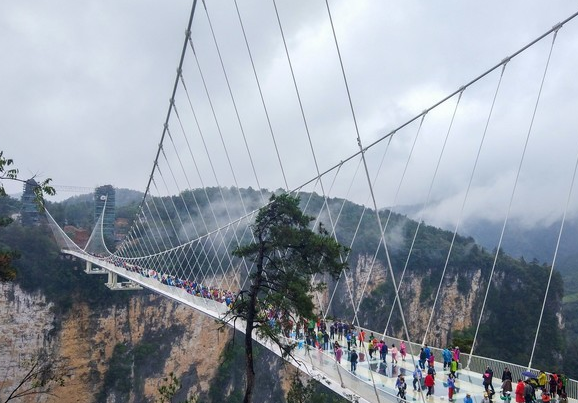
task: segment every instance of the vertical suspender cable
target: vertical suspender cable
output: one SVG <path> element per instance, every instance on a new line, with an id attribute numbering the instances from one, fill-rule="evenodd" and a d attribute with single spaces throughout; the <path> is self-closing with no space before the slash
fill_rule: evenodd
<path id="1" fill-rule="evenodd" d="M 545 67 L 534 107 L 529 127 L 527 133 L 516 176 L 510 197 L 507 213 L 503 224 L 495 254 L 494 259 L 482 305 L 481 312 L 479 316 L 474 337 L 472 342 L 472 346 L 466 367 L 468 369 L 471 362 L 476 343 L 483 314 L 487 300 L 491 283 L 499 255 L 501 246 L 511 210 L 521 171 L 525 158 L 526 152 L 536 115 L 550 61 L 558 30 L 562 25 L 558 25 L 555 29 Z"/>
<path id="2" fill-rule="evenodd" d="M 429 331 L 434 315 L 436 305 L 440 295 L 441 289 L 450 258 L 461 221 L 473 179 L 479 159 L 482 147 L 485 139 L 496 100 L 499 91 L 507 61 L 506 59 L 503 66 L 494 95 L 481 140 L 470 176 L 468 184 L 461 207 L 457 222 L 456 223 L 442 272 L 442 273 L 430 315 L 426 328 L 426 332 L 424 336 L 424 344 Z"/>
<path id="3" fill-rule="evenodd" d="M 238 5 L 236 0 L 234 2 L 238 18 L 241 28 L 252 67 L 255 78 L 258 88 L 261 100 L 262 105 L 265 113 L 268 124 L 269 129 L 274 145 L 277 157 L 280 167 L 285 185 L 285 189 L 289 190 L 289 188 L 284 168 L 280 155 L 269 114 L 265 101 L 259 78 L 258 77 L 255 65 L 250 47 L 248 41 Z"/>
<path id="4" fill-rule="evenodd" d="M 171 114 L 173 106 L 173 102 L 178 87 L 179 79 L 181 73 L 185 55 L 186 53 L 188 40 L 191 34 L 191 29 L 196 7 L 197 0 L 193 0 L 193 4 L 191 10 L 181 54 L 179 65 L 176 76 L 171 97 L 171 101 L 167 113 L 163 130 L 152 169 L 141 204 L 142 207 L 149 191 L 150 185 L 152 181 L 157 163 L 159 157 Z"/>

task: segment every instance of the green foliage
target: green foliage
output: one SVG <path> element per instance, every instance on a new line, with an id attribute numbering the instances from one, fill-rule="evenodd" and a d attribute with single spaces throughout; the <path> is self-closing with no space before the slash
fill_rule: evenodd
<path id="1" fill-rule="evenodd" d="M 114 304 L 126 304 L 129 298 L 128 293 L 113 293 L 105 286 L 103 276 L 89 276 L 84 273 L 84 262 L 60 254 L 57 246 L 49 229 L 44 227 L 24 227 L 15 224 L 5 228 L 0 228 L 0 251 L 3 247 L 11 251 L 20 250 L 25 252 L 21 254 L 13 254 L 14 259 L 12 263 L 17 272 L 15 280 L 25 290 L 30 292 L 41 290 L 49 302 L 53 303 L 55 312 L 65 313 L 76 301 L 86 302 L 95 308 L 112 306 Z"/>
<path id="2" fill-rule="evenodd" d="M 474 333 L 472 329 L 465 329 L 461 331 L 454 331 L 452 336 L 453 336 L 451 343 L 451 347 L 458 347 L 462 353 L 469 354 L 472 348 Z"/>
<path id="3" fill-rule="evenodd" d="M 11 281 L 15 279 L 17 275 L 17 271 L 14 267 L 12 263 L 14 259 L 20 257 L 19 253 L 13 250 L 1 248 L 0 253 L 0 282 Z"/>
<path id="4" fill-rule="evenodd" d="M 241 402 L 243 398 L 243 386 L 244 378 L 243 373 L 245 358 L 245 351 L 240 343 L 236 343 L 234 339 L 228 342 L 218 358 L 218 370 L 211 381 L 209 388 L 207 400 L 211 402 L 234 403 Z M 225 390 L 231 391 L 228 395 L 225 395 Z"/>
<path id="5" fill-rule="evenodd" d="M 20 362 L 20 367 L 26 370 L 24 377 L 18 383 L 8 396 L 4 402 L 6 403 L 13 400 L 19 400 L 28 396 L 43 395 L 53 395 L 56 388 L 64 385 L 66 376 L 68 375 L 66 366 L 64 365 L 63 361 L 43 349 L 36 352 L 33 356 Z"/>
<path id="6" fill-rule="evenodd" d="M 152 356 L 155 356 L 157 351 L 159 350 L 159 345 L 154 343 L 143 342 L 135 346 L 133 350 L 133 355 L 135 364 L 141 364 L 143 363 Z"/>
<path id="7" fill-rule="evenodd" d="M 12 263 L 13 259 L 17 257 L 18 253 L 8 248 L 0 243 L 0 281 L 13 281 L 16 277 L 16 270 Z M 14 163 L 12 159 L 4 157 L 3 151 L 0 151 L 0 199 L 8 199 L 4 186 L 3 181 L 7 180 L 16 181 L 27 183 L 27 181 L 18 178 L 18 169 L 14 168 L 10 168 Z M 54 188 L 50 185 L 51 179 L 46 179 L 34 187 L 35 201 L 40 211 L 44 208 L 44 195 L 53 195 L 56 193 Z M 0 210 L 0 227 L 5 227 L 9 225 L 14 221 L 5 215 L 9 212 L 4 208 Z M 7 205 L 7 203 L 2 204 Z"/>
<path id="8" fill-rule="evenodd" d="M 161 397 L 158 401 L 160 403 L 172 403 L 175 401 L 173 399 L 182 386 L 180 381 L 172 371 L 168 377 L 164 378 L 164 384 L 159 387 L 158 390 Z M 178 403 L 196 403 L 198 400 L 198 396 L 188 396 L 187 399 L 179 401 Z"/>
<path id="9" fill-rule="evenodd" d="M 302 382 L 299 372 L 295 370 L 292 375 L 291 380 L 291 385 L 286 397 L 288 403 L 343 403 L 349 401 L 329 391 L 315 379 L 310 379 L 305 383 Z"/>
<path id="10" fill-rule="evenodd" d="M 314 218 L 303 213 L 299 207 L 299 198 L 284 194 L 278 196 L 272 195 L 269 204 L 260 209 L 252 229 L 255 240 L 234 250 L 233 255 L 253 262 L 255 267 L 249 276 L 250 282 L 249 289 L 242 291 L 225 318 L 226 322 L 242 318 L 246 323 L 245 338 L 245 346 L 247 357 L 246 370 L 247 384 L 244 402 L 251 401 L 254 378 L 252 346 L 252 334 L 255 329 L 263 337 L 277 344 L 285 355 L 290 353 L 293 346 L 285 344 L 277 322 L 272 323 L 266 315 L 272 306 L 283 321 L 295 323 L 302 318 L 314 318 L 314 308 L 312 293 L 323 288 L 324 283 L 312 284 L 312 277 L 316 274 L 327 274 L 336 279 L 347 266 L 341 259 L 346 255 L 347 249 L 343 247 L 319 224 L 318 233 L 313 232 L 309 227 Z"/>
<path id="11" fill-rule="evenodd" d="M 291 385 L 289 390 L 287 394 L 287 403 L 307 403 L 311 397 L 312 391 L 302 382 L 298 372 L 294 370 L 291 380 Z"/>
<path id="12" fill-rule="evenodd" d="M 0 197 L 5 197 L 7 195 L 2 181 L 7 180 L 17 181 L 20 182 L 25 183 L 28 181 L 18 178 L 19 170 L 15 168 L 10 168 L 14 163 L 12 159 L 4 157 L 3 151 L 0 151 Z M 50 185 L 51 179 L 49 178 L 42 181 L 35 186 L 33 190 L 35 195 L 35 201 L 40 209 L 43 209 L 44 195 L 55 195 L 56 193 L 55 189 Z"/>
<path id="13" fill-rule="evenodd" d="M 340 256 L 345 256 L 346 250 L 334 240 L 320 224 L 318 233 L 313 232 L 308 226 L 314 218 L 303 214 L 299 208 L 299 199 L 288 195 L 272 196 L 268 205 L 261 209 L 252 230 L 257 241 L 240 247 L 233 251 L 234 256 L 247 259 L 255 263 L 257 269 L 250 275 L 251 287 L 246 291 L 248 298 L 239 298 L 231 312 L 231 317 L 247 319 L 254 309 L 254 322 L 262 334 L 275 339 L 274 333 L 277 329 L 271 329 L 265 314 L 270 306 L 275 306 L 278 312 L 294 319 L 298 317 L 314 318 L 311 292 L 323 288 L 323 284 L 312 285 L 311 280 L 312 276 L 319 273 L 327 273 L 335 278 L 346 268 L 346 264 L 340 261 Z"/>
<path id="14" fill-rule="evenodd" d="M 17 271 L 13 264 L 13 260 L 19 257 L 20 255 L 17 251 L 11 248 L 0 240 L 0 282 L 13 281 L 16 277 Z M 12 198 L 8 197 L 0 197 L 0 232 L 2 228 L 11 225 L 14 220 L 8 216 L 18 211 L 18 209 Z"/>
<path id="15" fill-rule="evenodd" d="M 99 396 L 98 400 L 102 402 L 106 400 L 107 392 L 113 390 L 125 398 L 121 399 L 126 401 L 132 388 L 132 378 L 131 376 L 132 362 L 129 349 L 127 345 L 120 343 L 115 345 L 112 356 L 108 363 L 108 368 L 103 381 L 103 389 Z"/>
<path id="16" fill-rule="evenodd" d="M 49 203 L 47 207 L 55 221 L 61 226 L 70 225 L 80 228 L 91 230 L 94 225 L 94 200 L 95 199 L 77 196 L 58 203 Z"/>

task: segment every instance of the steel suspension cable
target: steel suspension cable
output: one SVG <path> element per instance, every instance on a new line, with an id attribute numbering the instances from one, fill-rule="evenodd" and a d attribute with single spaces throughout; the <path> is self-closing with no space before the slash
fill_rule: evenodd
<path id="1" fill-rule="evenodd" d="M 229 79 L 223 60 L 219 45 L 216 37 L 211 19 L 206 4 L 205 0 L 203 0 L 203 3 L 207 19 L 211 33 L 214 45 L 218 55 L 224 78 L 225 78 L 228 90 L 235 113 L 237 121 L 250 162 L 251 167 L 263 204 L 265 200 L 255 166 L 253 158 L 247 139 L 243 124 L 242 123 L 236 101 L 232 91 L 231 85 Z"/>
<path id="2" fill-rule="evenodd" d="M 397 206 L 397 202 L 402 184 L 404 183 L 408 168 L 415 149 L 416 144 L 422 129 L 426 114 L 423 114 L 414 138 L 399 182 L 397 187 L 392 206 L 389 210 L 385 225 L 384 230 L 388 227 L 392 213 L 393 207 Z M 394 310 L 399 296 L 399 291 L 403 282 L 408 265 L 408 261 L 407 258 L 402 270 L 400 278 L 394 298 L 383 333 L 383 336 L 385 336 Z M 409 346 L 412 358 L 414 356 L 411 342 Z M 408 341 L 412 341 L 409 338 Z"/>
<path id="3" fill-rule="evenodd" d="M 170 196 L 170 194 L 168 186 L 161 169 L 158 167 L 158 172 L 165 186 L 165 189 L 172 204 L 172 207 L 178 220 L 180 224 L 180 228 L 182 228 L 185 233 L 186 241 L 187 243 L 191 241 L 191 239 L 188 234 L 188 232 L 177 207 L 173 196 Z M 184 268 L 189 268 L 190 263 L 190 259 L 186 256 L 185 250 L 186 246 L 182 247 L 179 252 L 184 260 L 186 260 L 186 265 L 182 268 L 181 272 L 182 276 L 186 276 L 188 279 L 188 274 L 184 272 Z M 176 238 L 179 243 L 181 242 L 179 236 L 167 209 L 166 214 L 170 221 L 172 226 L 175 233 Z M 162 154 L 167 165 L 172 175 L 172 170 L 169 162 L 163 149 Z M 203 248 L 202 253 L 205 262 L 209 261 L 208 260 L 207 252 Z M 173 179 L 176 183 L 176 179 L 173 174 Z M 200 264 L 202 265 L 202 261 Z"/>
<path id="4" fill-rule="evenodd" d="M 189 43 L 192 50 L 197 67 L 203 86 L 205 93 L 213 118 L 225 155 L 231 174 L 239 196 L 240 202 L 245 213 L 247 212 L 243 198 L 240 192 L 238 181 L 233 167 L 228 149 L 224 140 L 223 134 L 219 122 L 205 78 L 203 71 L 199 62 L 198 56 L 191 38 L 189 36 Z M 209 155 L 208 158 L 213 169 L 212 160 Z M 203 145 L 204 143 L 204 137 L 203 139 Z M 216 175 L 214 172 L 215 177 L 216 179 Z"/>
<path id="5" fill-rule="evenodd" d="M 249 44 L 244 25 L 237 2 L 237 0 L 234 0 L 235 7 L 245 43 L 248 54 L 258 89 L 260 95 L 261 103 L 263 107 L 269 129 L 276 153 L 278 161 L 282 174 L 285 185 L 285 189 L 289 189 L 289 188 L 284 168 L 279 151 L 273 129 L 267 106 L 264 97 L 260 82 L 255 65 L 252 53 Z"/>
<path id="6" fill-rule="evenodd" d="M 441 290 L 441 288 L 449 262 L 449 261 L 457 234 L 471 187 L 478 163 L 491 118 L 499 91 L 506 66 L 507 66 L 507 60 L 503 65 L 503 66 L 494 95 L 483 133 L 472 169 L 467 187 L 461 206 L 457 221 L 453 233 L 449 248 L 444 265 L 431 312 L 426 329 L 426 335 L 430 328 L 433 318 L 436 306 Z M 424 335 L 424 340 L 427 338 Z"/>
<path id="7" fill-rule="evenodd" d="M 207 146 L 204 137 L 201 127 L 196 115 L 188 89 L 182 76 L 182 71 L 180 74 L 181 82 L 187 98 L 191 112 L 195 121 L 200 136 L 204 146 L 205 152 L 207 154 L 214 178 L 217 184 L 223 205 L 228 218 L 229 224 L 234 222 L 230 215 L 224 195 L 216 174 L 216 172 Z M 173 101 L 174 108 L 183 136 L 186 140 L 187 148 L 193 162 L 201 183 L 203 191 L 208 203 L 210 211 L 215 222 L 217 228 L 221 227 L 221 225 L 214 210 L 213 205 L 207 191 L 207 189 L 203 182 L 201 172 L 198 166 L 187 137 L 185 129 L 176 106 Z M 227 256 L 232 268 L 232 260 L 231 256 Z M 225 242 L 225 238 L 221 235 L 222 242 Z M 215 251 L 217 253 L 216 248 Z"/>
<path id="8" fill-rule="evenodd" d="M 329 20 L 339 62 L 348 100 L 357 139 L 358 146 L 360 151 L 366 178 L 368 185 L 381 234 L 381 241 L 384 245 L 384 249 L 387 260 L 387 264 L 392 277 L 392 281 L 395 288 L 395 279 L 393 275 L 393 270 L 389 253 L 383 233 L 383 226 L 382 226 L 378 208 L 368 168 L 359 128 L 347 79 L 340 49 L 336 34 L 332 16 L 328 2 L 328 0 L 325 0 Z M 372 372 L 370 371 L 373 386 L 378 402 L 380 402 L 379 394 L 377 391 Z M 401 304 L 399 304 L 400 313 L 401 313 L 405 329 L 407 334 L 407 327 L 405 321 Z"/>
<path id="9" fill-rule="evenodd" d="M 366 289 L 374 269 L 375 265 L 377 261 L 378 254 L 381 249 L 382 242 L 379 242 L 374 253 L 370 263 L 369 272 L 367 277 L 363 285 L 361 293 L 358 299 L 358 304 L 356 308 L 355 307 L 356 312 L 360 309 L 363 299 L 365 295 Z M 375 173 L 375 175 L 372 181 L 374 187 L 376 185 L 383 166 L 384 161 L 390 146 L 393 136 L 390 136 L 388 142 L 383 154 L 379 165 Z M 385 239 L 385 233 L 387 226 L 387 220 L 383 228 L 381 236 Z M 358 226 L 361 225 L 361 219 L 358 224 Z M 364 210 L 367 208 L 364 204 Z M 369 202 L 369 196 L 368 199 Z M 391 215 L 391 209 L 390 212 Z"/>
<path id="10" fill-rule="evenodd" d="M 181 131 L 186 142 L 188 150 L 202 185 L 202 188 L 205 194 L 205 197 L 209 200 L 208 194 L 206 192 L 206 187 L 204 186 L 202 176 L 199 169 L 186 134 L 180 115 L 176 106 L 173 101 L 174 110 L 181 129 Z M 193 190 L 185 168 L 169 128 L 167 126 L 167 132 L 172 145 L 189 188 L 194 202 L 198 212 L 203 212 L 199 204 L 196 196 Z M 181 193 L 181 197 L 189 218 L 194 226 L 195 230 L 197 233 L 197 239 L 201 238 L 196 230 L 192 216 L 184 199 Z M 204 214 L 200 213 L 199 216 L 205 229 L 206 233 L 209 233 L 208 225 L 205 219 Z M 218 250 L 215 246 L 213 241 L 210 242 L 211 247 L 210 249 L 214 252 L 215 256 L 219 255 Z M 214 210 L 211 203 L 208 204 L 215 220 L 215 224 L 218 228 L 218 224 Z M 186 86 L 183 79 L 182 83 L 187 93 Z M 205 251 L 206 257 L 208 261 L 208 254 Z M 207 277 L 205 273 L 203 280 Z M 182 79 L 182 72 L 181 74 L 181 81 Z"/>
<path id="11" fill-rule="evenodd" d="M 520 175 L 525 158 L 526 152 L 533 127 L 542 91 L 546 77 L 558 30 L 562 26 L 559 24 L 555 29 L 544 70 L 535 103 L 526 137 L 512 190 L 506 215 L 501 231 L 488 282 L 482 305 L 482 306 L 472 344 L 471 352 L 468 359 L 466 369 L 469 369 L 474 349 L 475 349 L 480 326 L 483 314 L 487 300 L 492 279 L 500 252 L 501 246 L 511 210 Z"/>
<path id="12" fill-rule="evenodd" d="M 190 37 L 192 24 L 196 8 L 197 0 L 193 0 L 193 2 L 185 35 L 185 38 L 182 49 L 178 68 L 177 69 L 177 76 L 174 83 L 171 97 L 171 101 L 174 98 L 178 87 L 180 72 L 182 69 L 187 48 L 188 37 Z M 149 191 L 150 184 L 156 168 L 159 155 L 160 155 L 160 150 L 162 146 L 166 132 L 166 128 L 170 119 L 171 114 L 172 110 L 172 103 L 170 103 L 167 113 L 164 126 L 156 156 L 153 165 L 152 171 L 149 177 L 148 183 L 145 189 L 145 191 L 141 205 L 143 204 Z"/>
<path id="13" fill-rule="evenodd" d="M 578 153 L 575 160 L 574 168 L 569 188 L 565 207 L 557 239 L 553 260 L 551 266 L 545 293 L 540 313 L 539 320 L 532 347 L 532 349 L 528 365 L 528 369 L 531 368 L 541 324 L 544 314 L 546 301 L 550 287 L 551 281 L 557 258 L 562 235 L 564 228 L 566 217 L 568 211 L 573 190 L 576 179 L 578 167 Z"/>
<path id="14" fill-rule="evenodd" d="M 422 207 L 422 214 L 429 203 L 434 184 L 438 173 L 445 150 L 449 136 L 451 132 L 455 118 L 464 91 L 460 92 L 452 115 L 449 126 L 447 130 L 443 145 L 438 159 L 430 185 L 426 199 Z M 413 247 L 418 233 L 422 222 L 421 218 L 418 222 L 410 250 L 408 254 L 408 261 L 411 255 Z M 427 325 L 425 330 L 423 339 L 422 344 L 425 344 L 427 335 L 431 324 L 431 315 L 430 320 Z M 434 300 L 434 304 L 432 308 L 432 313 L 436 304 L 436 300 Z M 443 275 L 440 279 L 440 284 L 443 280 Z"/>
<path id="15" fill-rule="evenodd" d="M 227 145 L 226 145 L 221 128 L 204 75 L 191 37 L 189 37 L 189 44 L 192 50 L 196 64 L 212 114 L 230 170 L 243 211 L 244 215 L 247 215 L 247 210 L 235 172 L 231 160 Z M 236 105 L 230 87 L 229 82 L 222 60 L 218 46 L 215 39 L 214 40 L 221 62 L 222 69 L 228 86 L 230 94 L 236 109 Z M 211 158 L 205 143 L 204 137 L 201 132 L 201 137 L 207 153 L 208 158 L 214 173 L 216 181 L 216 176 Z M 223 198 L 227 214 L 229 214 L 227 201 Z M 239 242 L 236 230 L 233 235 L 237 241 L 237 246 Z M 209 13 L 203 0 L 208 20 L 209 18 Z M 263 199 L 262 189 L 258 188 L 262 198 Z M 246 143 L 244 132 L 241 124 L 241 129 Z M 250 151 L 249 152 L 250 159 L 252 164 L 252 157 Z M 246 262 L 244 258 L 242 260 L 244 265 L 246 266 Z M 211 32 L 214 34 L 211 23 Z M 231 216 L 229 215 L 229 220 L 231 220 Z M 238 122 L 241 123 L 239 118 Z"/>
<path id="16" fill-rule="evenodd" d="M 201 209 L 194 191 L 193 191 L 185 168 L 184 167 L 180 154 L 174 142 L 173 136 L 171 135 L 170 128 L 167 128 L 167 133 L 170 141 L 173 146 L 174 151 L 189 188 L 192 197 L 198 212 L 201 212 Z M 180 191 L 179 186 L 171 166 L 165 154 L 165 160 L 169 168 L 178 191 L 190 221 L 198 239 L 200 236 L 195 224 L 195 222 L 191 214 L 182 192 Z M 205 257 L 203 262 L 209 263 L 209 257 L 206 248 L 201 248 Z M 204 218 L 204 214 L 199 214 L 200 217 L 206 232 L 209 232 L 206 222 Z M 177 108 L 175 107 L 175 114 L 177 117 L 182 130 L 184 131 Z M 210 250 L 217 254 L 219 253 L 212 242 Z M 202 281 L 205 282 L 207 274 L 203 274 L 203 278 Z M 192 241 L 189 237 L 187 241 Z M 196 161 L 194 161 L 195 167 L 196 165 Z M 202 262 L 199 263 L 202 267 Z"/>

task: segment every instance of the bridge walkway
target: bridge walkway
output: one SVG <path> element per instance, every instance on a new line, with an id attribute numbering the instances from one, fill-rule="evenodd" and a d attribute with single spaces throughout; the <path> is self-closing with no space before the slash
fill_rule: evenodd
<path id="1" fill-rule="evenodd" d="M 436 383 L 433 397 L 425 398 L 425 391 L 414 391 L 412 387 L 412 374 L 419 357 L 408 354 L 405 361 L 399 360 L 396 366 L 390 362 L 383 363 L 378 359 L 364 359 L 358 363 L 356 373 L 351 373 L 346 346 L 340 365 L 336 360 L 332 350 L 324 351 L 308 346 L 302 341 L 287 339 L 291 343 L 296 343 L 294 354 L 295 359 L 288 362 L 317 379 L 335 392 L 353 401 L 362 403 L 377 402 L 398 402 L 395 384 L 398 375 L 404 375 L 408 386 L 406 400 L 411 401 L 421 401 L 429 403 L 440 403 L 448 400 L 447 388 L 443 386 L 449 371 L 443 369 L 443 363 L 436 362 L 434 367 L 436 371 Z M 210 299 L 192 295 L 180 288 L 164 284 L 153 278 L 149 278 L 115 265 L 107 260 L 78 251 L 65 249 L 61 252 L 74 256 L 103 268 L 103 271 L 91 268 L 96 273 L 104 274 L 112 272 L 129 280 L 134 283 L 189 306 L 217 320 L 221 319 L 227 310 L 226 304 Z M 454 402 L 461 403 L 466 393 L 470 393 L 475 403 L 481 402 L 483 397 L 482 376 L 481 372 L 459 369 L 456 384 L 458 391 L 454 395 Z M 255 340 L 277 355 L 282 356 L 279 347 L 255 336 Z M 502 402 L 499 398 L 500 385 L 494 381 L 495 394 L 494 403 Z M 572 391 L 575 385 L 572 380 L 569 403 L 578 403 Z M 244 332 L 244 324 L 239 320 L 233 326 L 239 331 Z M 391 345 L 392 340 L 399 346 L 399 340 L 387 336 L 385 340 Z M 437 358 L 441 356 L 433 347 Z M 387 355 L 387 361 L 391 360 L 391 355 Z M 496 366 L 494 373 L 499 376 Z M 512 364 L 511 369 L 517 367 Z M 517 372 L 513 371 L 515 377 Z M 485 359 L 484 363 L 490 360 Z"/>

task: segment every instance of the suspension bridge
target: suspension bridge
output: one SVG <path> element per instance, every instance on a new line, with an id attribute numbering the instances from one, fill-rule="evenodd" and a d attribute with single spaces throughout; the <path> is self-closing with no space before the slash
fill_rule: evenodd
<path id="1" fill-rule="evenodd" d="M 86 246 L 75 245 L 47 212 L 56 238 L 63 252 L 86 261 L 86 274 L 106 275 L 110 290 L 136 290 L 143 287 L 187 305 L 220 320 L 237 293 L 248 288 L 251 262 L 231 256 L 232 249 L 251 241 L 251 226 L 259 209 L 267 204 L 272 189 L 301 196 L 304 211 L 316 217 L 315 226 L 322 222 L 332 236 L 352 250 L 363 249 L 365 258 L 352 254 L 346 256 L 349 266 L 365 276 L 346 272 L 315 299 L 320 316 L 329 323 L 332 311 L 347 312 L 347 319 L 358 329 L 364 328 L 359 315 L 362 304 L 373 289 L 372 279 L 383 275 L 392 285 L 396 297 L 387 303 L 392 312 L 381 329 L 369 329 L 389 345 L 407 342 L 409 355 L 396 365 L 376 359 L 363 359 L 355 373 L 350 370 L 346 355 L 340 364 L 331 350 L 311 349 L 294 334 L 286 341 L 298 345 L 291 363 L 315 377 L 337 393 L 354 401 L 373 402 L 397 401 L 395 381 L 400 373 L 410 379 L 421 347 L 438 337 L 445 289 L 455 281 L 451 261 L 466 217 L 488 214 L 502 223 L 491 268 L 481 283 L 485 285 L 476 319 L 470 324 L 476 329 L 471 353 L 461 355 L 456 398 L 461 401 L 467 392 L 478 402 L 483 397 L 482 373 L 489 365 L 498 376 L 506 366 L 512 370 L 514 381 L 528 371 L 538 374 L 532 365 L 544 315 L 548 315 L 546 303 L 565 221 L 576 214 L 575 174 L 578 161 L 575 127 L 557 127 L 555 114 L 564 112 L 547 107 L 572 80 L 577 66 L 565 66 L 564 52 L 578 35 L 577 13 L 560 22 L 418 114 L 399 121 L 379 134 L 367 133 L 356 103 L 358 96 L 348 80 L 348 62 L 340 47 L 343 38 L 338 35 L 331 7 L 326 1 L 326 27 L 338 82 L 331 84 L 341 89 L 343 107 L 330 128 L 319 124 L 315 113 L 323 101 L 318 93 L 316 108 L 304 94 L 307 84 L 301 81 L 299 60 L 292 52 L 282 14 L 274 0 L 272 19 L 277 28 L 278 61 L 285 67 L 283 80 L 262 75 L 256 62 L 255 49 L 247 34 L 242 10 L 235 0 L 236 38 L 241 40 L 244 62 L 230 62 L 222 26 L 215 21 L 218 10 L 195 0 L 192 6 L 166 118 L 143 200 L 129 233 L 120 244 L 112 248 L 106 224 L 107 195 L 103 195 L 102 213 Z M 526 366 L 475 355 L 490 290 L 499 271 L 500 250 L 510 221 L 524 216 L 526 210 L 544 210 L 561 222 L 545 287 L 537 291 L 543 301 Z M 412 260 L 419 250 L 415 244 L 428 221 L 452 228 L 441 272 L 420 335 L 412 334 L 405 319 L 417 313 L 401 296 L 413 268 Z M 390 259 L 403 227 L 395 209 L 410 204 L 419 206 L 404 259 Z M 437 377 L 434 401 L 447 399 L 447 390 L 441 385 L 447 373 L 440 365 L 441 349 L 435 347 Z M 276 101 L 266 89 L 277 81 L 289 89 L 292 96 Z M 570 379 L 567 389 L 570 400 L 578 399 L 578 383 Z M 541 60 L 540 69 L 528 75 L 526 58 Z M 345 214 L 350 199 L 362 207 L 356 217 Z M 395 334 L 388 332 L 393 311 L 402 322 Z M 426 401 L 425 392 L 410 390 L 407 400 Z M 336 130 L 332 142 L 320 141 L 319 132 Z M 354 219 L 350 235 L 342 232 L 343 222 Z M 262 345 L 280 355 L 279 347 L 256 338 Z M 372 233 L 372 242 L 358 235 Z M 258 105 L 249 114 L 245 105 Z M 487 174 L 497 165 L 498 174 Z M 538 189 L 541 198 L 530 197 Z M 357 348 L 366 353 L 366 343 Z"/>

